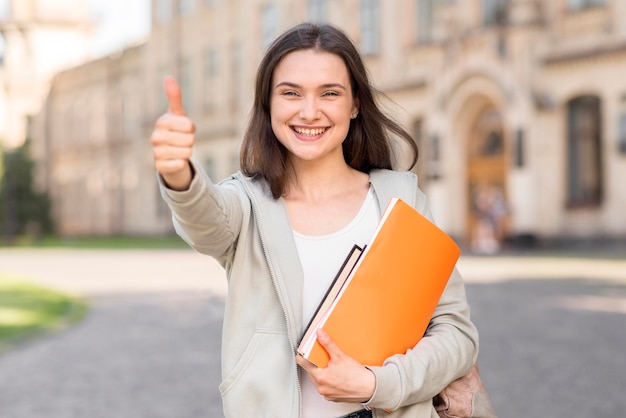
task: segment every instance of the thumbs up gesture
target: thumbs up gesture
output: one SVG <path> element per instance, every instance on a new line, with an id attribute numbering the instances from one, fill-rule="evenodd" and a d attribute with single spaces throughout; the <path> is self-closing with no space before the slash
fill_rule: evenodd
<path id="1" fill-rule="evenodd" d="M 167 76 L 164 81 L 164 86 L 169 106 L 167 112 L 158 119 L 151 137 L 155 167 L 167 185 L 173 190 L 186 190 L 191 182 L 193 175 L 189 160 L 192 154 L 192 149 L 194 142 L 195 124 L 187 117 L 183 107 L 180 87 L 174 78 Z"/>

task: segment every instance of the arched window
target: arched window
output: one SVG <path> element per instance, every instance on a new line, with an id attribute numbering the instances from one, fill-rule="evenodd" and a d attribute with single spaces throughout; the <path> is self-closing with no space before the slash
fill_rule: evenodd
<path id="1" fill-rule="evenodd" d="M 579 96 L 568 102 L 567 139 L 567 203 L 568 207 L 587 206 L 597 206 L 601 203 L 602 195 L 601 108 L 601 103 L 599 98 L 595 96 Z"/>

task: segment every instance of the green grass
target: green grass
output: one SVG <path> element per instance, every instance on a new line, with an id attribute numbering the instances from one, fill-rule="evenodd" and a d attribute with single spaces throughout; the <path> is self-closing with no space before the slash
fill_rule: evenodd
<path id="1" fill-rule="evenodd" d="M 177 236 L 105 236 L 83 237 L 61 237 L 52 236 L 35 239 L 31 237 L 21 237 L 14 240 L 10 243 L 0 240 L 0 248 L 4 247 L 39 248 L 69 248 L 102 249 L 188 249 L 189 247 L 182 239 Z"/>
<path id="2" fill-rule="evenodd" d="M 61 330 L 81 320 L 85 315 L 88 309 L 86 301 L 64 293 L 0 274 L 0 352 L 5 351 L 20 343 L 42 334 Z"/>

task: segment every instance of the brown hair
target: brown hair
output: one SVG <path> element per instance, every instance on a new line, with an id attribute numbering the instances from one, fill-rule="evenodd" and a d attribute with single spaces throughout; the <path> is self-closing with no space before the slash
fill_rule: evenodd
<path id="1" fill-rule="evenodd" d="M 343 32 L 331 25 L 304 23 L 292 28 L 276 39 L 270 46 L 258 68 L 255 89 L 255 97 L 251 117 L 244 135 L 240 157 L 241 170 L 247 176 L 264 179 L 268 184 L 274 198 L 279 198 L 285 191 L 288 179 L 287 170 L 287 150 L 277 139 L 271 127 L 270 106 L 273 73 L 281 59 L 290 52 L 307 49 L 316 49 L 335 54 L 343 60 L 349 73 L 353 95 L 359 104 L 359 112 L 357 117 L 351 121 L 351 126 L 342 146 L 345 160 L 353 168 L 366 173 L 375 168 L 391 169 L 391 154 L 390 133 L 394 133 L 408 144 L 413 154 L 412 167 L 417 161 L 418 149 L 410 134 L 396 122 L 382 112 L 377 105 L 375 96 L 377 92 L 370 83 L 364 64 L 355 46 Z"/>

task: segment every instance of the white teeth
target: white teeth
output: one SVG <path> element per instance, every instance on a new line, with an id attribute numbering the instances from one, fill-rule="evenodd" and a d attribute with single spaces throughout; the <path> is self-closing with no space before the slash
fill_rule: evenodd
<path id="1" fill-rule="evenodd" d="M 294 129 L 297 133 L 308 136 L 314 136 L 322 134 L 325 130 L 325 128 L 310 129 L 308 128 L 296 128 L 298 127 L 294 128 Z"/>

